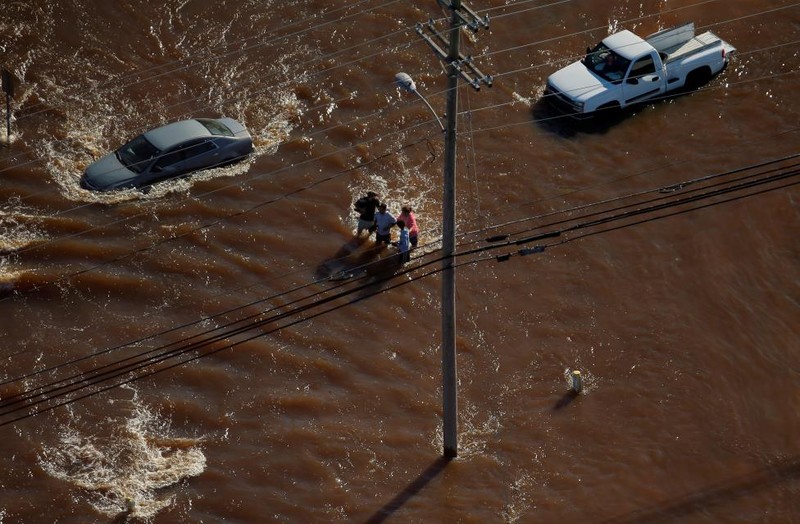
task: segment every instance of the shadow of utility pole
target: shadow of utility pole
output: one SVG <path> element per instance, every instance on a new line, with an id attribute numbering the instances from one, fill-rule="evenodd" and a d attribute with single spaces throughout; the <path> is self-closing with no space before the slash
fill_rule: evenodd
<path id="1" fill-rule="evenodd" d="M 708 517 L 712 508 L 734 502 L 738 499 L 747 499 L 757 492 L 786 483 L 796 483 L 800 477 L 800 460 L 794 459 L 770 465 L 749 475 L 698 490 L 683 497 L 666 501 L 649 508 L 644 508 L 619 517 L 604 521 L 604 524 L 653 524 L 675 522 L 687 522 L 692 520 L 693 515 L 698 514 Z"/>
<path id="2" fill-rule="evenodd" d="M 424 471 L 402 491 L 367 520 L 368 524 L 378 524 L 383 522 L 416 495 L 444 470 L 452 459 L 448 457 L 440 457 Z"/>

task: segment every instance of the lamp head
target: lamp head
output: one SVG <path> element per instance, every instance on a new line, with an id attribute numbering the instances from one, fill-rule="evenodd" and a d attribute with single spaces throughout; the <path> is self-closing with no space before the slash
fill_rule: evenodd
<path id="1" fill-rule="evenodd" d="M 395 82 L 399 87 L 408 92 L 412 93 L 416 93 L 416 86 L 411 76 L 404 72 L 400 72 L 395 75 Z"/>

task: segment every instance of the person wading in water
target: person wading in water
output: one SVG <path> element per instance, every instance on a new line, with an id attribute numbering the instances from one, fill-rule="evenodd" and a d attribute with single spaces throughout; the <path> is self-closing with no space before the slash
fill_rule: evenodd
<path id="1" fill-rule="evenodd" d="M 364 230 L 368 230 L 368 237 L 376 229 L 375 222 L 375 214 L 380 202 L 378 196 L 375 192 L 369 191 L 367 194 L 356 201 L 354 208 L 359 214 L 357 230 L 357 236 L 360 236 Z"/>

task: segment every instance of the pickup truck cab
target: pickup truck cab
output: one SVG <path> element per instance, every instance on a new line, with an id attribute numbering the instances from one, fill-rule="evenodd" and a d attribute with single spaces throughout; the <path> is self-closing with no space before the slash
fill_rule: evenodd
<path id="1" fill-rule="evenodd" d="M 610 35 L 592 48 L 588 48 L 586 56 L 549 76 L 545 93 L 546 100 L 564 113 L 577 118 L 584 118 L 603 110 L 621 108 L 652 99 L 682 88 L 693 89 L 701 86 L 726 67 L 730 56 L 736 49 L 709 31 L 696 36 L 693 22 L 657 32 L 643 39 L 627 30 Z"/>

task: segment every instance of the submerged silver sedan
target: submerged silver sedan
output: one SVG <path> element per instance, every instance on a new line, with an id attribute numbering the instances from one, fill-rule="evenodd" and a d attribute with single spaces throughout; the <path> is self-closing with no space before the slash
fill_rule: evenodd
<path id="1" fill-rule="evenodd" d="M 243 159 L 253 151 L 252 138 L 244 126 L 232 118 L 209 119 L 204 117 L 171 123 L 146 132 L 116 150 L 89 165 L 81 178 L 81 185 L 84 189 L 102 191 L 130 188 L 146 188 L 159 181 L 185 176 L 200 170 L 221 166 Z"/>

